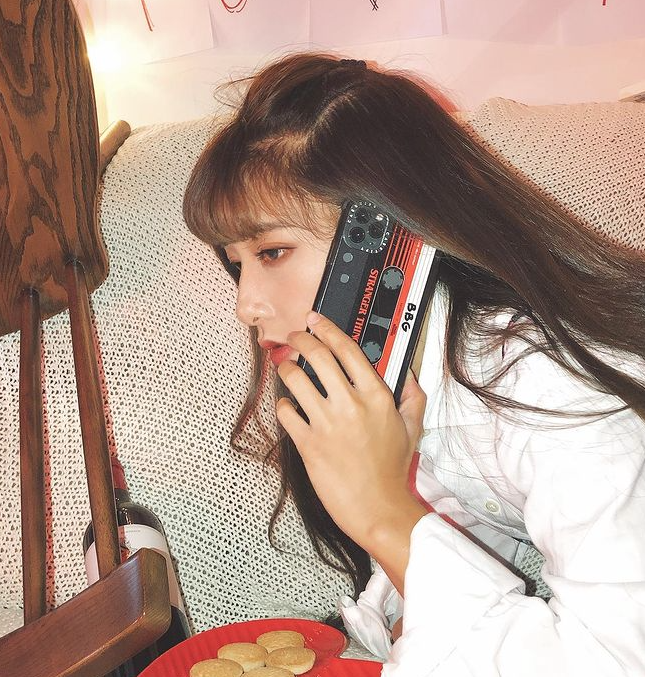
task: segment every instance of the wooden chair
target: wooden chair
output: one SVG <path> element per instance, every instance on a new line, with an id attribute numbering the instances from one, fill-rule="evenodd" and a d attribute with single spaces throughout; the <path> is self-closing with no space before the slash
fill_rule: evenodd
<path id="1" fill-rule="evenodd" d="M 143 549 L 121 565 L 106 428 L 96 355 L 91 326 L 89 296 L 108 276 L 108 257 L 97 225 L 95 204 L 100 169 L 98 136 L 93 86 L 82 33 L 71 0 L 0 0 L 0 244 L 0 334 L 20 330 L 20 452 L 24 626 L 0 639 L 0 673 L 5 677 L 94 677 L 105 674 L 161 636 L 171 622 L 165 559 L 154 551 Z M 69 308 L 84 456 L 100 577 L 98 582 L 58 608 L 46 611 L 46 543 L 43 417 L 41 373 L 41 320 Z M 104 167 L 130 129 L 122 122 L 110 130 L 101 143 L 101 161 Z"/>

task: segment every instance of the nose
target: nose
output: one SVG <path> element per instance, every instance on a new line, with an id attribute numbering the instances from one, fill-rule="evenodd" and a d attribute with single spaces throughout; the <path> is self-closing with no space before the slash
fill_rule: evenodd
<path id="1" fill-rule="evenodd" d="M 252 280 L 249 275 L 245 275 L 243 270 L 239 281 L 236 308 L 236 314 L 240 322 L 248 326 L 257 326 L 261 320 L 269 317 L 271 313 L 271 305 L 266 290 Z"/>

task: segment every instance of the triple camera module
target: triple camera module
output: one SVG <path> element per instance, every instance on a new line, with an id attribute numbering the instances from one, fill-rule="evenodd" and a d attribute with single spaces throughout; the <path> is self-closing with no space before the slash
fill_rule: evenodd
<path id="1" fill-rule="evenodd" d="M 377 253 L 382 250 L 390 237 L 389 217 L 374 204 L 366 201 L 360 201 L 353 205 L 347 216 L 343 237 L 348 246 L 369 253 Z"/>

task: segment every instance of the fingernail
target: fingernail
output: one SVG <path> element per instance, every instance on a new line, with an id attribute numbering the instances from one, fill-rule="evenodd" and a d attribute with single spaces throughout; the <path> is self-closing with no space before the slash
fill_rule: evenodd
<path id="1" fill-rule="evenodd" d="M 307 324 L 310 326 L 314 325 L 319 322 L 321 316 L 317 313 L 313 311 L 310 311 L 307 316 Z"/>

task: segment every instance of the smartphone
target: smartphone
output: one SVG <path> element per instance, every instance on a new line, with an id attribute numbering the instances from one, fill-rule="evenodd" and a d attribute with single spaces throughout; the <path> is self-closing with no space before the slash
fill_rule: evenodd
<path id="1" fill-rule="evenodd" d="M 322 279 L 312 308 L 331 320 L 359 344 L 367 358 L 391 390 L 397 407 L 407 372 L 413 357 L 425 315 L 436 285 L 440 252 L 412 233 L 377 204 L 361 199 L 345 203 L 327 259 Z M 297 361 L 325 397 L 327 393 L 309 363 L 301 356 Z"/>

